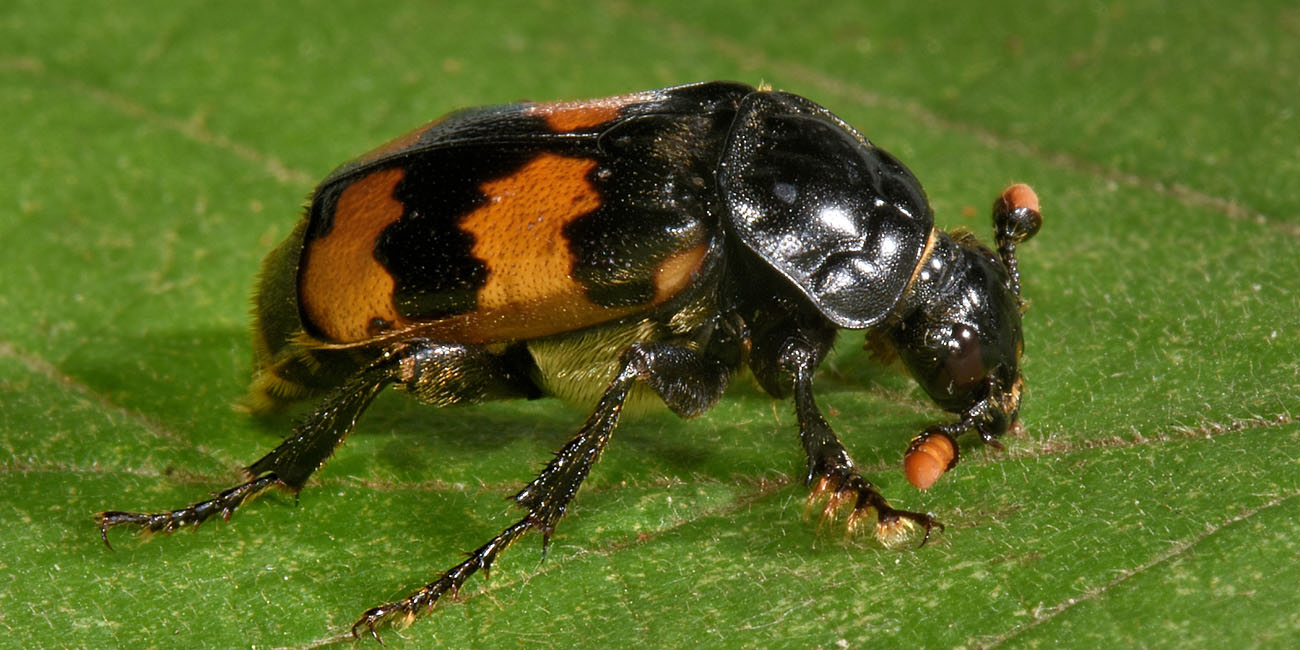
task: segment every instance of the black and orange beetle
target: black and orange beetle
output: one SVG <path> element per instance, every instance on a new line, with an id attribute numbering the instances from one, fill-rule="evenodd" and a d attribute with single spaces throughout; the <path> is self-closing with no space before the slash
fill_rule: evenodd
<path id="1" fill-rule="evenodd" d="M 910 529 L 938 525 L 928 514 L 894 509 L 860 473 L 814 402 L 812 379 L 840 329 L 871 329 L 892 346 L 933 401 L 960 419 L 930 430 L 949 437 L 970 430 L 992 443 L 1017 420 L 1021 397 L 1021 306 L 1015 251 L 1041 224 L 1036 198 L 1026 186 L 1012 186 L 994 206 L 997 255 L 968 234 L 937 231 L 923 189 L 907 168 L 823 107 L 796 95 L 718 81 L 573 103 L 527 103 L 457 111 L 341 166 L 320 183 L 298 228 L 266 258 L 255 303 L 256 372 L 250 400 L 259 409 L 314 397 L 318 404 L 278 447 L 246 469 L 249 481 L 187 508 L 153 514 L 110 511 L 97 515 L 102 536 L 119 524 L 166 532 L 230 514 L 247 499 L 273 485 L 297 492 L 336 448 L 377 393 L 391 384 L 434 406 L 550 395 L 592 407 L 592 415 L 535 479 L 514 496 L 526 515 L 410 597 L 366 611 L 351 632 L 428 611 L 528 530 L 541 531 L 544 545 L 606 443 L 633 388 L 639 383 L 681 417 L 699 416 L 719 400 L 732 374 L 745 366 L 772 396 L 793 398 L 813 496 L 828 496 L 828 511 L 852 501 L 851 522 L 874 510 L 877 535 L 886 540 Z"/>

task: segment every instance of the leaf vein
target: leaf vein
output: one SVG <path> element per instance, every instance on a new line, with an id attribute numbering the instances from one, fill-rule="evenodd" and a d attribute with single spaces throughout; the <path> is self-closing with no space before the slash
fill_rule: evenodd
<path id="1" fill-rule="evenodd" d="M 1114 588 L 1154 568 L 1165 564 L 1185 554 L 1201 542 L 1231 526 L 1235 525 L 1269 509 L 1276 507 L 1300 495 L 1300 490 L 1276 496 L 1259 506 L 1243 510 L 1215 525 L 1209 525 L 1199 533 L 1174 544 L 1164 552 L 1131 569 L 1122 571 L 1117 577 L 1094 587 L 1077 596 L 1069 598 L 1048 609 L 1040 610 L 1032 621 L 1014 628 L 1005 634 L 988 640 L 980 646 L 987 649 L 998 647 L 1039 626 L 1049 622 L 1078 605 L 1101 599 Z"/>

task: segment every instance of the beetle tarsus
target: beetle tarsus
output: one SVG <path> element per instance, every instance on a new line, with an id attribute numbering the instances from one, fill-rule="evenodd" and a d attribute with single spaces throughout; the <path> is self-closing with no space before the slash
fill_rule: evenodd
<path id="1" fill-rule="evenodd" d="M 420 615 L 429 612 L 446 596 L 455 599 L 466 581 L 480 570 L 486 575 L 499 554 L 515 540 L 533 526 L 530 517 L 525 517 L 503 531 L 491 540 L 471 553 L 467 559 L 446 572 L 436 580 L 426 585 L 404 599 L 369 609 L 352 626 L 351 630 L 353 638 L 359 638 L 362 628 L 366 629 L 370 635 L 382 644 L 382 640 L 376 628 L 400 615 L 408 623 Z"/>
<path id="2" fill-rule="evenodd" d="M 875 536 L 884 545 L 888 547 L 895 547 L 910 536 L 913 530 L 918 526 L 923 527 L 924 531 L 919 547 L 924 546 L 931 537 L 932 528 L 937 527 L 940 531 L 944 531 L 944 525 L 928 514 L 890 508 L 887 505 L 877 509 L 878 515 Z"/>
<path id="3" fill-rule="evenodd" d="M 184 527 L 196 527 L 214 515 L 219 515 L 227 521 L 233 512 L 244 503 L 279 481 L 275 474 L 267 474 L 221 492 L 212 499 L 196 503 L 181 509 L 156 513 L 143 513 L 116 511 L 105 511 L 96 515 L 102 538 L 111 550 L 107 536 L 108 529 L 122 525 L 137 526 L 143 534 L 160 533 L 167 534 Z"/>
<path id="4" fill-rule="evenodd" d="M 927 514 L 893 508 L 874 485 L 860 475 L 856 470 L 850 466 L 837 468 L 830 473 L 822 474 L 810 491 L 807 504 L 810 509 L 820 500 L 825 499 L 827 503 L 822 507 L 821 521 L 831 520 L 844 505 L 852 502 L 852 507 L 846 519 L 846 532 L 851 535 L 857 532 L 863 522 L 874 510 L 876 517 L 876 523 L 873 529 L 875 537 L 886 547 L 896 547 L 918 527 L 925 529 L 920 545 L 924 545 L 928 540 L 934 527 L 943 530 L 943 525 Z"/>

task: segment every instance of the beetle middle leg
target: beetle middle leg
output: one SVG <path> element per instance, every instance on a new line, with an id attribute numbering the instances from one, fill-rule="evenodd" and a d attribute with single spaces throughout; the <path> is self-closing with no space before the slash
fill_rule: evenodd
<path id="1" fill-rule="evenodd" d="M 377 640 L 376 626 L 393 618 L 411 619 L 433 608 L 444 595 L 455 597 L 468 578 L 480 570 L 487 574 L 501 552 L 531 528 L 541 532 L 543 537 L 543 552 L 569 504 L 607 443 L 618 421 L 626 399 L 636 380 L 644 381 L 678 416 L 691 417 L 703 413 L 719 400 L 729 380 L 730 370 L 726 363 L 710 355 L 699 353 L 688 347 L 669 343 L 642 343 L 631 346 L 622 353 L 619 371 L 580 430 L 555 456 L 536 478 L 512 498 L 527 510 L 525 516 L 469 554 L 468 558 L 404 599 L 370 609 L 352 626 L 354 638 L 365 628 Z"/>

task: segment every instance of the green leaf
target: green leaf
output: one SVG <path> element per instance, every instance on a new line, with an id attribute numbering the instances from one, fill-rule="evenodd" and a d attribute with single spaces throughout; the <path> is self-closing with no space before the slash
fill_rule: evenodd
<path id="1" fill-rule="evenodd" d="M 963 440 L 963 463 L 925 494 L 909 487 L 898 468 L 909 437 L 945 417 L 902 374 L 873 366 L 850 334 L 819 376 L 819 400 L 857 459 L 897 506 L 934 512 L 948 527 L 925 547 L 891 551 L 805 519 L 794 416 L 742 379 L 711 414 L 689 423 L 658 413 L 622 425 L 541 563 L 536 535 L 510 549 L 491 576 L 409 628 L 385 630 L 389 647 L 547 645 L 602 647 L 1296 646 L 1300 641 L 1300 354 L 1300 168 L 1295 109 L 1300 101 L 1300 12 L 1290 3 L 965 3 L 940 8 L 832 3 L 599 3 L 453 4 L 140 2 L 110 5 L 12 1 L 0 15 L 0 121 L 6 132 L 0 188 L 0 484 L 0 645 L 12 647 L 301 647 L 345 631 L 363 610 L 415 590 L 517 517 L 506 501 L 576 429 L 585 415 L 551 400 L 438 411 L 386 393 L 299 499 L 273 493 L 225 522 L 143 542 L 117 530 L 107 551 L 91 518 L 96 510 L 176 508 L 225 487 L 287 432 L 288 420 L 256 421 L 232 409 L 248 378 L 247 296 L 261 256 L 289 231 L 312 184 L 336 164 L 452 108 L 522 99 L 579 99 L 715 78 L 767 83 L 814 98 L 908 163 L 925 184 L 942 224 L 988 233 L 988 204 L 1008 182 L 1031 182 L 1044 201 L 1045 228 L 1020 254 L 1027 297 L 1025 433 L 1000 452 Z"/>

